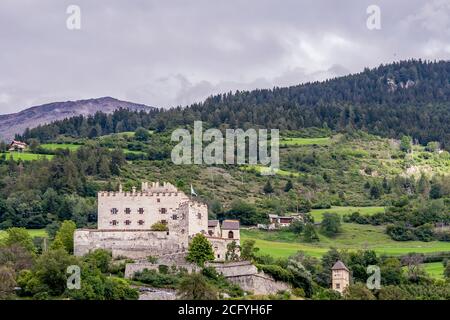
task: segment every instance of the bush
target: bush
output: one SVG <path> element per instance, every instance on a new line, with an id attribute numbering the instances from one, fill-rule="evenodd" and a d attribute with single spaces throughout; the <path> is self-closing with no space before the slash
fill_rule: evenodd
<path id="1" fill-rule="evenodd" d="M 143 271 L 137 272 L 134 274 L 133 279 L 134 280 L 150 285 L 154 287 L 161 288 L 165 287 L 168 288 L 176 288 L 180 282 L 180 276 L 173 274 L 164 274 L 160 273 L 155 270 L 144 269 Z"/>
<path id="2" fill-rule="evenodd" d="M 93 251 L 84 256 L 84 260 L 89 264 L 97 268 L 103 273 L 111 272 L 110 271 L 110 264 L 112 259 L 112 255 L 111 252 L 103 249 L 97 249 Z"/>
<path id="3" fill-rule="evenodd" d="M 155 223 L 151 226 L 151 230 L 154 231 L 167 231 L 169 230 L 167 225 L 161 222 L 157 222 Z"/>
<path id="4" fill-rule="evenodd" d="M 326 235 L 331 237 L 336 235 L 341 232 L 341 220 L 340 216 L 336 213 L 324 213 L 323 215 L 323 219 L 321 223 L 320 228 L 321 232 Z"/>

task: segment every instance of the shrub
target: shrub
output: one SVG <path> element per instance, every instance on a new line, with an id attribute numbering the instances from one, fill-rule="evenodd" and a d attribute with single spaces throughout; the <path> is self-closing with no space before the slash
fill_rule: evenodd
<path id="1" fill-rule="evenodd" d="M 154 231 L 167 231 L 169 230 L 167 225 L 161 222 L 157 222 L 155 223 L 151 226 L 151 230 Z"/>

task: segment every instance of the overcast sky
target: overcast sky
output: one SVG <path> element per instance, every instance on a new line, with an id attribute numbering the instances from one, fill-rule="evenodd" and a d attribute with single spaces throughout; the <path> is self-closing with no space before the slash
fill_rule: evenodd
<path id="1" fill-rule="evenodd" d="M 170 107 L 200 101 L 211 94 L 240 89 L 267 88 L 292 85 L 361 71 L 365 66 L 374 67 L 380 64 L 408 58 L 439 59 L 450 60 L 450 0 L 337 0 L 333 1 L 313 0 L 166 0 L 162 1 L 140 0 L 0 0 L 0 114 L 15 112 L 31 106 L 51 102 L 108 96 L 159 107 Z M 366 25 L 368 5 L 377 4 L 381 10 L 381 30 L 369 30 Z M 81 10 L 81 30 L 69 30 L 66 26 L 68 5 L 78 5 Z"/>

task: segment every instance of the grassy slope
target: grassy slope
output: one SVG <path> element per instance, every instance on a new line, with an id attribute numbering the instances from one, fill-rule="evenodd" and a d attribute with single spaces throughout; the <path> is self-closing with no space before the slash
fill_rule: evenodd
<path id="1" fill-rule="evenodd" d="M 48 236 L 46 230 L 44 229 L 27 229 L 28 233 L 34 238 L 35 237 L 46 237 Z M 0 239 L 4 239 L 6 237 L 6 233 L 4 230 L 0 230 Z"/>
<path id="2" fill-rule="evenodd" d="M 444 274 L 444 267 L 442 262 L 434 262 L 432 263 L 428 263 L 421 265 L 425 268 L 424 269 L 431 277 L 439 279 L 443 279 L 444 277 L 443 272 Z"/>
<path id="3" fill-rule="evenodd" d="M 322 137 L 324 138 L 286 138 L 282 139 L 281 138 L 280 145 L 285 146 L 294 146 L 313 145 L 324 145 L 329 143 L 331 138 L 327 137 Z"/>
<path id="4" fill-rule="evenodd" d="M 352 224 L 343 224 L 343 232 L 334 238 L 330 238 L 319 234 L 320 242 L 316 243 L 306 243 L 290 232 L 269 232 L 253 230 L 241 230 L 241 240 L 254 239 L 262 254 L 269 254 L 278 257 L 287 257 L 298 251 L 303 251 L 307 254 L 314 256 L 320 256 L 333 247 L 340 249 L 356 250 L 361 249 L 374 249 L 378 254 L 397 255 L 402 255 L 411 252 L 425 253 L 445 251 L 450 251 L 450 243 L 442 242 L 421 242 L 417 241 L 399 242 L 390 239 L 384 232 L 384 228 L 380 226 L 376 226 Z"/>
<path id="5" fill-rule="evenodd" d="M 68 149 L 71 151 L 76 151 L 79 147 L 80 149 L 81 145 L 75 144 L 66 144 L 68 143 L 62 144 L 53 143 L 49 143 L 47 144 L 42 144 L 41 147 L 45 149 L 50 150 L 64 149 Z"/>
<path id="6" fill-rule="evenodd" d="M 383 212 L 384 212 L 385 208 L 383 207 L 372 206 L 370 207 L 338 207 L 334 206 L 329 209 L 315 209 L 311 211 L 311 214 L 314 218 L 314 222 L 318 222 L 322 221 L 322 217 L 324 212 L 336 213 L 340 215 L 341 216 L 353 213 L 354 212 L 358 212 L 363 215 L 372 215 L 376 213 Z"/>
<path id="7" fill-rule="evenodd" d="M 46 158 L 49 159 L 53 158 L 53 155 L 47 155 L 35 154 L 26 152 L 22 153 L 16 152 L 6 152 L 6 157 L 8 160 L 12 154 L 14 160 L 32 161 Z"/>

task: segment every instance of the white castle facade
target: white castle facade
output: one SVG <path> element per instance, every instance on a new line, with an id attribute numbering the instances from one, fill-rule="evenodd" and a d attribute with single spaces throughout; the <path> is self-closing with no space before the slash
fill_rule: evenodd
<path id="1" fill-rule="evenodd" d="M 189 242 L 197 233 L 204 234 L 212 244 L 216 260 L 225 260 L 228 244 L 234 240 L 238 246 L 240 241 L 239 220 L 224 220 L 221 225 L 218 220 L 208 220 L 208 209 L 206 205 L 193 200 L 170 183 L 151 183 L 143 182 L 141 190 L 137 191 L 135 187 L 129 192 L 123 191 L 121 186 L 118 192 L 112 192 L 102 191 L 98 193 L 98 229 L 79 229 L 74 232 L 74 254 L 80 256 L 98 248 L 110 250 L 114 257 L 125 257 L 135 259 L 141 259 L 151 256 L 158 257 L 170 255 L 186 255 Z M 151 229 L 156 223 L 165 224 L 167 231 L 155 231 Z"/>

